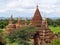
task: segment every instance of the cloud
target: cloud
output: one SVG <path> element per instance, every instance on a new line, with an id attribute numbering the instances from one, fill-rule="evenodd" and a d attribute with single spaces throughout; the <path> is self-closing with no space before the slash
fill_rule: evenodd
<path id="1" fill-rule="evenodd" d="M 9 11 L 13 11 L 25 13 L 33 13 L 35 11 L 37 3 L 39 6 L 39 8 L 41 12 L 44 12 L 48 14 L 51 13 L 55 13 L 53 12 L 57 13 L 60 12 L 60 5 L 59 7 L 60 3 L 60 0 L 0 0 L 0 13 L 8 12 Z"/>

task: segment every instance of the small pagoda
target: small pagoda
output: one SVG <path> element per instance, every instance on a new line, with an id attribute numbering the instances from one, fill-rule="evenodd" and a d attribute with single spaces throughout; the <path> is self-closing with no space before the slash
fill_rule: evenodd
<path id="1" fill-rule="evenodd" d="M 16 26 L 17 29 L 21 27 L 21 18 L 19 16 L 18 19 Z"/>
<path id="2" fill-rule="evenodd" d="M 42 19 L 42 17 L 38 8 L 38 6 L 37 4 L 36 10 L 32 19 L 31 25 L 35 26 L 36 27 L 41 27 Z"/>
<path id="3" fill-rule="evenodd" d="M 13 17 L 12 14 L 9 20 L 9 23 L 6 29 L 6 33 L 7 33 L 11 32 L 9 31 L 16 28 L 16 24 L 15 26 L 13 19 Z"/>

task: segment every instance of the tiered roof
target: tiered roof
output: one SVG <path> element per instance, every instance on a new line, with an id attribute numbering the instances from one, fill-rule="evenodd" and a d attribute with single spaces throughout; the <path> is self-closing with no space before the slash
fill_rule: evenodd
<path id="1" fill-rule="evenodd" d="M 42 22 L 42 18 L 40 12 L 38 8 L 38 4 L 35 12 L 34 15 L 34 17 L 32 19 L 32 25 L 38 27 L 40 27 Z"/>
<path id="2" fill-rule="evenodd" d="M 55 34 L 49 29 L 47 21 L 45 16 L 44 14 L 44 19 L 42 21 L 42 18 L 38 8 L 38 5 L 36 11 L 32 20 L 32 24 L 35 26 L 41 26 L 39 28 L 34 35 L 34 44 L 36 45 L 45 45 L 46 42 L 47 43 L 51 43 L 51 41 L 55 38 Z M 44 43 L 44 44 L 43 44 L 43 43 Z"/>

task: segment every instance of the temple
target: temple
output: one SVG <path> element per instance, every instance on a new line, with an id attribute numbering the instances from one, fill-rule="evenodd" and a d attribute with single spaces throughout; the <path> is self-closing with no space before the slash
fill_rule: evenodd
<path id="1" fill-rule="evenodd" d="M 56 35 L 51 31 L 51 29 L 49 29 L 48 24 L 45 15 L 44 15 L 44 19 L 42 19 L 40 12 L 38 11 L 39 9 L 37 8 L 35 14 L 34 14 L 34 18 L 32 20 L 32 24 L 35 25 L 36 28 L 38 25 L 39 29 L 36 32 L 33 37 L 34 38 L 34 45 L 46 45 L 47 43 L 51 43 L 56 36 Z M 38 13 L 37 13 L 38 12 Z M 36 16 L 36 17 L 35 16 Z M 37 17 L 38 16 L 38 17 Z M 37 18 L 37 19 L 36 19 Z"/>
<path id="2" fill-rule="evenodd" d="M 34 35 L 34 44 L 37 45 L 46 45 L 48 43 L 52 43 L 52 42 L 55 37 L 55 35 L 49 28 L 46 20 L 43 20 L 42 23 L 41 27 Z M 38 42 L 39 42 L 39 43 L 38 44 Z"/>
<path id="3" fill-rule="evenodd" d="M 21 26 L 21 19 L 22 18 L 18 17 L 18 20 L 16 24 L 16 28 L 20 28 Z"/>
<path id="4" fill-rule="evenodd" d="M 7 35 L 10 31 L 11 30 L 16 28 L 16 24 L 15 26 L 13 19 L 13 17 L 12 14 L 9 20 L 9 24 L 7 26 L 6 31 Z"/>
<path id="5" fill-rule="evenodd" d="M 37 33 L 34 33 L 33 37 L 34 41 L 34 45 L 46 45 L 46 43 L 51 43 L 52 41 L 56 36 L 55 35 L 51 30 L 52 29 L 49 29 L 47 21 L 45 16 L 44 15 L 44 19 L 43 19 L 39 10 L 38 6 L 37 4 L 36 10 L 32 19 L 33 20 L 31 20 L 29 25 L 26 24 L 26 21 L 23 25 L 21 22 L 20 16 L 18 19 L 17 23 L 15 24 L 14 25 L 13 16 L 10 17 L 8 27 L 7 25 L 6 31 L 8 32 L 12 29 L 17 29 L 15 28 L 19 29 L 18 28 L 30 26 L 30 25 L 38 28 L 39 29 L 35 32 Z"/>

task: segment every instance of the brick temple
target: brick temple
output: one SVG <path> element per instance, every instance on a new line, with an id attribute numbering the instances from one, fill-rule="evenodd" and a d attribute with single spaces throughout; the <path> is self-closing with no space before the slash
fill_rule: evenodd
<path id="1" fill-rule="evenodd" d="M 18 29 L 22 27 L 26 27 L 27 26 L 26 22 L 24 23 L 23 24 L 20 17 L 19 16 L 15 25 L 14 21 L 13 16 L 12 14 L 10 18 L 9 17 L 9 22 L 6 28 L 6 34 L 10 33 L 11 30 Z"/>
<path id="2" fill-rule="evenodd" d="M 36 27 L 40 27 L 39 28 L 36 32 L 33 37 L 34 41 L 34 45 L 46 45 L 48 43 L 52 43 L 53 39 L 57 38 L 56 37 L 56 35 L 50 30 L 52 29 L 49 29 L 47 21 L 45 15 L 43 20 L 40 13 L 40 12 L 38 8 L 38 6 L 37 6 L 34 16 L 32 19 L 32 23 L 31 24 Z"/>
<path id="3" fill-rule="evenodd" d="M 52 29 L 49 29 L 47 21 L 45 16 L 44 15 L 44 19 L 43 19 L 39 10 L 38 6 L 37 4 L 36 10 L 32 19 L 29 25 L 28 26 L 32 25 L 33 26 L 38 28 L 39 29 L 35 32 L 37 33 L 34 33 L 33 37 L 34 41 L 34 45 L 46 45 L 46 43 L 51 43 L 52 42 L 54 38 L 56 38 L 55 34 L 50 30 Z M 21 28 L 22 27 L 26 27 L 27 25 L 25 21 L 25 24 L 21 24 L 21 20 L 19 16 L 18 20 L 16 24 L 14 24 L 13 17 L 12 15 L 9 20 L 9 23 L 6 29 L 7 33 L 12 29 Z"/>

